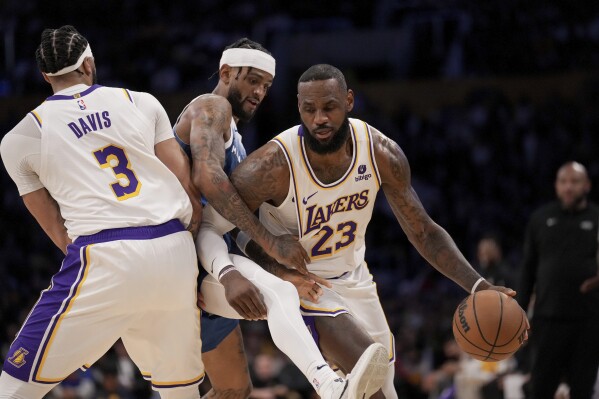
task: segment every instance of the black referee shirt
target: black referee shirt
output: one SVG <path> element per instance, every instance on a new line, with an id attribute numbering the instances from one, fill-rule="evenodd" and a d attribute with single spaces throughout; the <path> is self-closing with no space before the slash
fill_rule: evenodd
<path id="1" fill-rule="evenodd" d="M 599 209 L 596 205 L 590 204 L 583 210 L 573 211 L 563 210 L 558 200 L 545 206 L 533 213 L 527 227 L 524 249 L 524 254 L 517 297 L 521 307 L 527 309 L 534 289 L 536 296 L 534 308 L 534 316 L 566 320 L 577 320 L 588 317 L 590 313 L 599 313 L 599 289 L 583 295 L 579 289 L 584 280 L 597 275 L 599 269 L 597 264 Z"/>

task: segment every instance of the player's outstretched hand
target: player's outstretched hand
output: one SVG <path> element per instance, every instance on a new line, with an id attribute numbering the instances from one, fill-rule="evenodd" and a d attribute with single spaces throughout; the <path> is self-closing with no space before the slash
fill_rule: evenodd
<path id="1" fill-rule="evenodd" d="M 510 288 L 502 286 L 497 286 L 488 284 L 487 286 L 481 289 L 480 289 L 476 291 L 483 290 L 493 290 L 501 292 L 513 298 L 516 296 L 516 291 Z M 528 330 L 530 330 L 530 324 L 527 317 L 525 317 L 525 320 L 527 325 L 526 332 L 523 338 L 525 341 L 528 340 Z"/>
<path id="2" fill-rule="evenodd" d="M 237 270 L 233 270 L 223 275 L 220 281 L 223 285 L 225 289 L 225 295 L 228 302 L 242 317 L 248 320 L 264 320 L 267 316 L 267 308 L 262 295 L 256 287 Z"/>
<path id="3" fill-rule="evenodd" d="M 306 264 L 311 262 L 307 253 L 300 243 L 297 236 L 287 234 L 285 235 L 277 236 L 275 241 L 271 248 L 266 252 L 279 263 L 288 267 L 295 269 L 301 273 L 301 274 L 308 275 Z"/>
<path id="4" fill-rule="evenodd" d="M 515 297 L 516 293 L 516 291 L 510 288 L 502 286 L 497 286 L 489 284 L 485 282 L 480 284 L 478 289 L 475 291 L 489 290 L 493 290 L 501 292 L 511 297 Z"/>
<path id="5" fill-rule="evenodd" d="M 321 286 L 325 286 L 331 288 L 332 286 L 330 282 L 312 273 L 304 275 L 293 269 L 286 269 L 279 277 L 284 280 L 292 283 L 298 292 L 299 297 L 317 304 L 323 293 Z"/>

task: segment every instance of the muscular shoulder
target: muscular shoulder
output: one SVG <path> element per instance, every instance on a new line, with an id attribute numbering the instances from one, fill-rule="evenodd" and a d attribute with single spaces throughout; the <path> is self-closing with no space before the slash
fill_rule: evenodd
<path id="1" fill-rule="evenodd" d="M 283 151 L 275 142 L 271 141 L 249 155 L 233 172 L 231 176 L 231 180 L 238 190 L 246 202 L 250 201 L 256 208 L 263 202 L 279 203 L 283 201 L 287 195 L 290 175 L 288 164 Z"/>
<path id="2" fill-rule="evenodd" d="M 231 106 L 227 99 L 219 95 L 208 93 L 197 97 L 188 105 L 183 113 L 182 118 L 193 119 L 197 117 L 208 118 L 224 114 L 229 114 L 229 120 L 232 115 Z"/>
<path id="3" fill-rule="evenodd" d="M 383 183 L 396 182 L 409 183 L 410 177 L 410 168 L 408 160 L 400 146 L 394 141 L 376 129 L 371 127 L 375 157 L 381 178 Z"/>

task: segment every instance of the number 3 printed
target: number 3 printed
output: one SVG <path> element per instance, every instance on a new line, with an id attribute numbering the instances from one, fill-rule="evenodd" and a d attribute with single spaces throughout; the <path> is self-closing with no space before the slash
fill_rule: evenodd
<path id="1" fill-rule="evenodd" d="M 134 172 L 131 168 L 129 160 L 124 149 L 111 144 L 93 152 L 101 168 L 111 168 L 115 176 L 118 180 L 110 185 L 112 190 L 119 201 L 122 201 L 138 195 L 142 185 L 138 180 Z"/>

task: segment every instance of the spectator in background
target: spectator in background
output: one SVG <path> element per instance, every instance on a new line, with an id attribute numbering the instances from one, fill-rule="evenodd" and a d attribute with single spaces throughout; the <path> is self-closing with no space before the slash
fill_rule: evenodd
<path id="1" fill-rule="evenodd" d="M 494 235 L 490 234 L 486 234 L 479 240 L 477 248 L 477 262 L 479 266 L 479 271 L 482 277 L 483 277 L 492 284 L 506 286 L 513 286 L 512 270 L 509 264 L 504 261 L 502 248 L 498 238 Z"/>
<path id="2" fill-rule="evenodd" d="M 532 316 L 530 397 L 536 399 L 552 398 L 563 378 L 569 384 L 571 398 L 591 398 L 599 364 L 599 312 L 598 267 L 597 263 L 599 208 L 587 200 L 591 185 L 585 166 L 576 162 L 568 162 L 559 168 L 554 186 L 558 200 L 542 207 L 533 214 L 527 227 L 520 285 L 517 293 L 519 302 L 525 310 L 529 307 L 533 292 L 535 296 Z"/>

